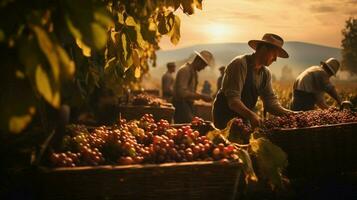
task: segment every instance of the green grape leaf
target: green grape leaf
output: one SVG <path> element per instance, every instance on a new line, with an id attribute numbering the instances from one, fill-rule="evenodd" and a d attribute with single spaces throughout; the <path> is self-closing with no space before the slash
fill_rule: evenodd
<path id="1" fill-rule="evenodd" d="M 272 187 L 282 187 L 282 170 L 288 165 L 287 157 L 286 153 L 279 147 L 270 142 L 268 139 L 262 137 L 257 139 L 251 138 L 250 142 L 251 150 L 256 158 L 260 177 L 264 179 L 268 180 Z"/>
<path id="2" fill-rule="evenodd" d="M 170 32 L 170 40 L 172 44 L 177 45 L 180 39 L 180 19 L 179 17 L 175 15 L 174 25 Z"/>
<path id="3" fill-rule="evenodd" d="M 97 23 L 92 23 L 90 24 L 92 35 L 93 33 L 93 37 L 89 39 L 93 42 L 93 46 L 97 49 L 101 49 L 106 45 L 107 39 L 107 33 L 105 28 L 101 26 Z"/>
<path id="4" fill-rule="evenodd" d="M 84 44 L 81 40 L 77 38 L 76 41 L 77 46 L 82 50 L 82 54 L 87 57 L 90 57 L 91 55 L 91 48 Z"/>
<path id="5" fill-rule="evenodd" d="M 126 59 L 127 59 L 128 54 L 127 45 L 127 38 L 125 34 L 123 32 L 121 35 L 121 41 L 123 52 L 123 58 Z"/>
<path id="6" fill-rule="evenodd" d="M 63 48 L 58 45 L 57 44 L 55 50 L 56 50 L 59 57 L 61 70 L 61 74 L 66 78 L 71 78 L 74 74 L 75 70 L 75 66 L 74 62 L 70 59 L 67 53 Z"/>
<path id="7" fill-rule="evenodd" d="M 243 149 L 237 149 L 237 154 L 243 165 L 242 164 L 244 175 L 245 173 L 245 180 L 247 184 L 250 181 L 256 181 L 258 180 L 256 175 L 254 171 L 253 165 L 249 154 L 248 151 L 247 151 Z"/>
<path id="8" fill-rule="evenodd" d="M 55 45 L 53 44 L 46 31 L 40 27 L 36 25 L 32 26 L 32 28 L 33 32 L 34 31 L 37 38 L 38 43 L 43 53 L 46 57 L 51 67 L 54 79 L 57 82 L 59 79 L 60 72 L 59 59 L 57 55 L 57 53 L 55 49 Z"/>
<path id="9" fill-rule="evenodd" d="M 19 133 L 26 128 L 29 123 L 30 123 L 32 119 L 32 115 L 30 114 L 24 114 L 26 115 L 16 116 L 12 116 L 9 121 L 9 130 L 14 133 Z"/>
<path id="10" fill-rule="evenodd" d="M 37 89 L 39 92 L 49 104 L 56 108 L 59 108 L 60 104 L 60 94 L 58 90 L 53 90 L 51 86 L 50 79 L 47 75 L 45 71 L 43 70 L 41 66 L 38 66 L 36 70 L 36 75 L 35 73 L 36 79 L 36 85 Z"/>

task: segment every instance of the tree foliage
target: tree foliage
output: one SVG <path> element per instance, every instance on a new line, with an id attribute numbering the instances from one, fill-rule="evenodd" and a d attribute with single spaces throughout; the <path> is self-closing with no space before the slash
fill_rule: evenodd
<path id="1" fill-rule="evenodd" d="M 343 37 L 342 44 L 342 64 L 344 68 L 355 74 L 357 74 L 357 19 L 353 18 L 349 18 L 346 22 L 345 27 L 342 32 L 344 39 Z"/>
<path id="2" fill-rule="evenodd" d="M 62 104 L 65 98 L 71 95 L 66 85 L 74 86 L 79 89 L 75 95 L 81 97 L 83 101 L 95 88 L 100 86 L 109 87 L 119 93 L 124 87 L 128 87 L 133 83 L 139 81 L 143 74 L 148 71 L 150 64 L 155 65 L 156 56 L 155 51 L 159 49 L 160 38 L 164 35 L 168 35 L 174 45 L 180 40 L 180 20 L 173 12 L 178 9 L 189 15 L 194 13 L 194 8 L 202 9 L 202 0 L 88 0 L 75 0 L 52 1 L 38 0 L 31 1 L 11 0 L 5 0 L 0 3 L 0 52 L 3 57 L 2 61 L 1 86 L 1 102 L 0 127 L 2 131 L 21 132 L 31 121 L 34 115 L 38 114 L 41 107 L 41 102 L 45 102 L 52 107 L 58 109 Z"/>

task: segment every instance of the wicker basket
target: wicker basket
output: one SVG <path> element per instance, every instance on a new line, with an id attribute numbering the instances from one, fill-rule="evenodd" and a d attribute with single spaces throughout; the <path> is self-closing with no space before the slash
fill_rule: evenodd
<path id="1" fill-rule="evenodd" d="M 129 120 L 138 119 L 140 119 L 144 114 L 148 113 L 153 115 L 155 120 L 157 121 L 161 119 L 164 119 L 168 121 L 168 122 L 172 122 L 175 109 L 174 107 L 170 106 L 150 107 L 152 106 L 140 106 L 126 105 L 123 105 L 119 106 L 119 111 L 122 117 Z"/>
<path id="2" fill-rule="evenodd" d="M 316 127 L 312 127 L 296 129 L 279 129 L 270 131 L 267 135 L 271 141 L 282 148 L 288 155 L 289 164 L 287 169 L 290 177 L 323 175 L 328 174 L 355 171 L 357 170 L 357 159 L 354 159 L 355 155 L 357 152 L 357 123 L 343 123 L 345 124 L 329 125 Z"/>
<path id="3" fill-rule="evenodd" d="M 224 199 L 236 199 L 237 195 L 237 187 L 241 172 L 241 166 L 237 163 L 224 164 L 213 162 L 186 162 L 188 163 L 163 164 L 120 166 L 77 167 L 75 168 L 58 168 L 56 169 L 40 168 L 38 176 L 41 190 L 40 195 L 40 199 L 141 199 Z"/>

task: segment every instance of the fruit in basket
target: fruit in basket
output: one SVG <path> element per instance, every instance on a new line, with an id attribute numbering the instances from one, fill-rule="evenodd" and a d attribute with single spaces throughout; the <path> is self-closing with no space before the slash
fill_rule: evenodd
<path id="1" fill-rule="evenodd" d="M 201 118 L 196 116 L 192 118 L 191 124 L 191 128 L 199 132 L 201 136 L 205 135 L 210 131 L 214 130 L 214 127 L 212 123 L 213 122 L 205 121 Z"/>
<path id="2" fill-rule="evenodd" d="M 315 110 L 309 111 L 293 114 L 277 117 L 273 117 L 263 123 L 268 130 L 280 128 L 299 128 L 317 126 L 329 125 L 334 124 L 354 122 L 357 122 L 357 113 L 350 110 L 339 110 L 335 108 L 331 108 L 323 110 Z"/>
<path id="3" fill-rule="evenodd" d="M 154 163 L 181 162 L 207 160 L 217 160 L 226 159 L 230 160 L 237 159 L 233 155 L 232 147 L 224 144 L 215 144 L 206 137 L 201 135 L 199 132 L 188 125 L 177 128 L 171 127 L 168 121 L 162 119 L 156 122 L 150 114 L 146 114 L 141 119 L 127 122 L 123 119 L 116 125 L 110 127 L 102 126 L 87 132 L 83 131 L 75 134 L 70 134 L 63 139 L 73 144 L 69 146 L 71 153 L 67 154 L 60 151 L 52 155 L 50 159 L 53 165 L 59 167 L 65 167 L 89 165 L 113 164 L 126 165 L 131 164 Z"/>

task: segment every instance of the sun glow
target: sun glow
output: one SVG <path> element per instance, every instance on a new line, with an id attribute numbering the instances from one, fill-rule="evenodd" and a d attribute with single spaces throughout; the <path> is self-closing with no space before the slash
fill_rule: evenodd
<path id="1" fill-rule="evenodd" d="M 214 42 L 230 42 L 231 39 L 234 31 L 232 27 L 229 25 L 223 24 L 219 24 L 213 23 L 215 24 L 209 24 L 205 29 L 206 34 L 209 38 L 209 41 Z"/>

